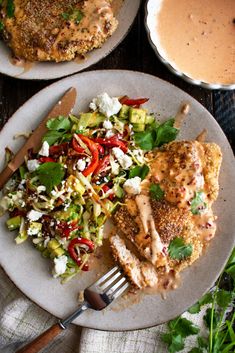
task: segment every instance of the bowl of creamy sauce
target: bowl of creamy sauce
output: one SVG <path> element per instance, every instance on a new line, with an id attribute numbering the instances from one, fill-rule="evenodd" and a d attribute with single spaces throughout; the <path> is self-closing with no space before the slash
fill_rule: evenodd
<path id="1" fill-rule="evenodd" d="M 146 26 L 150 42 L 160 60 L 167 65 L 170 70 L 184 79 L 189 82 L 198 85 L 211 89 L 235 89 L 235 0 L 149 0 L 146 5 Z"/>

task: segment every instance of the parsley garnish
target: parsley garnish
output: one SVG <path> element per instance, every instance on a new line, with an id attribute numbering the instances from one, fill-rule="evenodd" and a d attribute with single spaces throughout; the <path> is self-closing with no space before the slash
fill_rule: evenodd
<path id="1" fill-rule="evenodd" d="M 55 185 L 56 187 L 63 179 L 65 173 L 63 167 L 60 163 L 51 162 L 47 162 L 42 164 L 37 168 L 36 173 L 39 179 L 40 183 L 46 187 L 47 192 L 51 192 L 51 191 Z"/>
<path id="2" fill-rule="evenodd" d="M 82 12 L 80 10 L 76 9 L 70 8 L 71 9 L 67 12 L 62 13 L 61 15 L 66 21 L 71 20 L 69 21 L 73 21 L 76 23 L 74 24 L 79 24 L 79 23 L 82 19 L 84 16 Z"/>
<path id="3" fill-rule="evenodd" d="M 192 252 L 193 249 L 191 244 L 186 244 L 183 239 L 184 238 L 179 237 L 175 237 L 170 243 L 168 249 L 169 254 L 171 258 L 177 260 L 181 260 L 190 256 L 191 256 Z"/>
<path id="4" fill-rule="evenodd" d="M 129 173 L 129 178 L 133 178 L 137 176 L 139 176 L 143 181 L 148 174 L 149 172 L 149 167 L 146 165 L 142 165 L 144 166 L 137 166 L 131 169 Z"/>
<path id="5" fill-rule="evenodd" d="M 56 117 L 58 118 L 48 120 L 47 125 L 47 127 L 49 131 L 44 135 L 43 140 L 43 141 L 47 141 L 50 146 L 57 142 L 59 139 L 63 139 L 67 131 L 69 131 L 71 128 L 71 124 L 70 119 L 62 116 Z"/>
<path id="6" fill-rule="evenodd" d="M 164 194 L 165 194 L 164 190 L 162 190 L 159 184 L 151 184 L 150 187 L 150 194 L 151 198 L 156 200 L 159 201 L 163 199 L 164 198 Z"/>
<path id="7" fill-rule="evenodd" d="M 15 17 L 14 16 L 15 9 L 14 0 L 8 0 L 7 3 L 6 10 L 8 19 L 9 18 Z"/>
<path id="8" fill-rule="evenodd" d="M 174 127 L 174 119 L 170 119 L 165 122 L 159 125 L 159 123 L 155 122 L 148 127 L 145 131 L 141 132 L 136 132 L 134 136 L 135 141 L 138 146 L 142 149 L 148 151 L 152 150 L 153 149 L 171 141 L 175 140 L 179 131 L 179 130 Z"/>
<path id="9" fill-rule="evenodd" d="M 201 212 L 205 209 L 207 205 L 205 204 L 203 196 L 204 196 L 203 192 L 196 192 L 195 195 L 194 199 L 192 199 L 191 204 L 191 212 L 195 215 L 201 214 Z"/>

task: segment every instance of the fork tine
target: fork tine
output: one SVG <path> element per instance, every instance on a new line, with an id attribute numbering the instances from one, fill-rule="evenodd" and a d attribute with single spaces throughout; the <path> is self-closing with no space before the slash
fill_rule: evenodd
<path id="1" fill-rule="evenodd" d="M 113 294 L 113 299 L 117 299 L 120 295 L 124 293 L 126 289 L 131 285 L 127 282 L 128 283 L 123 284 L 125 285 L 123 286 L 117 291 Z"/>
<path id="2" fill-rule="evenodd" d="M 115 267 L 110 270 L 110 271 L 105 274 L 98 280 L 97 280 L 94 284 L 98 286 L 99 285 L 102 283 L 114 273 L 118 270 L 119 270 L 118 266 L 115 266 Z"/>
<path id="3" fill-rule="evenodd" d="M 101 290 L 104 291 L 108 289 L 113 283 L 115 283 L 116 280 L 119 279 L 120 276 L 122 276 L 122 273 L 119 271 L 114 275 L 113 275 L 109 280 L 105 282 L 101 285 L 100 286 Z M 120 277 L 122 278 L 124 277 Z"/>
<path id="4" fill-rule="evenodd" d="M 111 295 L 111 296 L 115 293 L 118 288 L 119 290 L 119 287 L 123 285 L 123 283 L 127 281 L 125 277 L 123 277 L 118 281 L 105 292 L 105 294 L 109 296 Z"/>

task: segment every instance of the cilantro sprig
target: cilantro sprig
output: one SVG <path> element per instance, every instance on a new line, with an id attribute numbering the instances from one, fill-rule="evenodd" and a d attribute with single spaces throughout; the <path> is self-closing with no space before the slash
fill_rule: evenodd
<path id="1" fill-rule="evenodd" d="M 65 174 L 63 166 L 59 163 L 52 162 L 48 162 L 40 165 L 35 172 L 38 177 L 41 184 L 45 186 L 48 193 L 52 191 L 53 187 L 59 185 L 63 179 Z"/>
<path id="2" fill-rule="evenodd" d="M 179 130 L 174 127 L 174 119 L 170 119 L 165 122 L 161 124 L 155 122 L 148 127 L 145 131 L 141 132 L 137 132 L 134 134 L 134 138 L 136 143 L 140 148 L 144 150 L 149 151 L 166 143 L 173 141 L 177 136 L 179 132 Z"/>
<path id="3" fill-rule="evenodd" d="M 162 190 L 159 184 L 153 184 L 153 182 L 150 186 L 150 196 L 151 198 L 156 200 L 159 201 L 163 199 L 165 194 L 164 190 Z"/>
<path id="4" fill-rule="evenodd" d="M 204 193 L 200 191 L 195 193 L 195 197 L 192 199 L 191 204 L 191 212 L 195 215 L 201 214 L 203 211 L 207 206 L 207 205 L 204 201 Z"/>
<path id="5" fill-rule="evenodd" d="M 15 9 L 14 0 L 8 0 L 7 3 L 6 9 L 7 17 L 10 18 L 14 17 Z"/>
<path id="6" fill-rule="evenodd" d="M 138 176 L 143 180 L 145 179 L 148 174 L 150 169 L 147 165 L 142 165 L 144 166 L 137 166 L 131 169 L 129 173 L 129 178 L 133 178 L 137 176 Z"/>
<path id="7" fill-rule="evenodd" d="M 192 314 L 199 313 L 204 305 L 209 305 L 203 317 L 204 323 L 207 331 L 205 336 L 205 329 L 202 337 L 197 326 L 194 331 L 194 326 L 193 322 L 182 317 L 173 320 L 168 323 L 168 332 L 164 333 L 161 338 L 168 345 L 168 349 L 170 353 L 180 352 L 185 346 L 185 338 L 190 335 L 197 334 L 197 345 L 191 349 L 188 353 L 231 353 L 235 351 L 235 332 L 234 328 L 235 320 L 234 304 L 235 296 L 235 247 L 224 270 L 217 281 L 213 289 L 207 293 L 196 303 L 188 310 Z M 226 288 L 222 288 L 225 278 L 226 280 Z"/>
<path id="8" fill-rule="evenodd" d="M 175 237 L 170 243 L 168 249 L 169 254 L 171 258 L 177 260 L 181 260 L 190 256 L 191 256 L 193 249 L 192 245 L 190 244 L 186 244 L 183 239 L 184 238 L 179 237 Z"/>
<path id="9" fill-rule="evenodd" d="M 75 9 L 71 7 L 68 11 L 61 14 L 62 17 L 67 21 L 72 21 L 76 24 L 79 24 L 80 22 L 84 16 L 84 15 L 79 9 Z"/>
<path id="10" fill-rule="evenodd" d="M 46 141 L 47 141 L 50 146 L 54 144 L 63 138 L 66 134 L 71 128 L 71 123 L 68 117 L 59 116 L 56 118 L 48 120 L 47 125 L 47 127 L 49 131 L 45 134 L 43 138 L 43 142 Z"/>

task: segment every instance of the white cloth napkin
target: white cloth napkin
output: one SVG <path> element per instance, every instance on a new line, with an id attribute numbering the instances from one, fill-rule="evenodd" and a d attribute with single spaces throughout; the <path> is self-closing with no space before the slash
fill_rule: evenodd
<path id="1" fill-rule="evenodd" d="M 125 332 L 108 332 L 89 329 L 82 329 L 72 324 L 71 327 L 66 330 L 41 352 L 44 353 L 140 353 L 167 353 L 168 351 L 160 339 L 160 334 L 166 330 L 166 326 L 162 325 L 149 329 Z M 0 353 L 13 353 L 22 346 L 48 328 L 57 321 L 54 317 L 34 304 L 21 293 L 10 280 L 0 267 Z M 187 353 L 194 346 L 195 336 L 190 336 L 187 340 L 186 347 L 182 353 Z M 193 315 L 185 314 L 186 317 L 190 317 L 197 324 L 202 326 L 202 315 Z"/>

